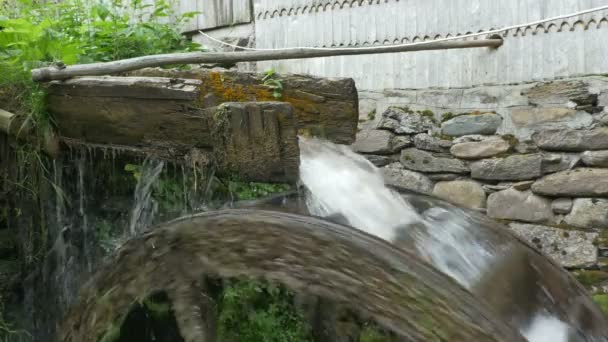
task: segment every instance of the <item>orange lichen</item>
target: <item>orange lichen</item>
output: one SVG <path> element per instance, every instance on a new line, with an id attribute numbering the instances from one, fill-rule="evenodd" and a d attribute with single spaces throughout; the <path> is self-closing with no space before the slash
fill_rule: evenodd
<path id="1" fill-rule="evenodd" d="M 278 101 L 290 103 L 294 108 L 296 115 L 303 113 L 308 113 L 319 114 L 319 110 L 316 103 L 307 99 L 290 96 L 285 93 L 281 99 L 274 98 L 271 91 L 262 85 L 253 84 L 249 85 L 236 84 L 229 78 L 224 78 L 223 74 L 219 72 L 210 72 L 207 77 L 202 78 L 203 84 L 201 88 L 201 102 L 206 94 L 211 93 L 218 97 L 221 102 L 274 101 Z"/>

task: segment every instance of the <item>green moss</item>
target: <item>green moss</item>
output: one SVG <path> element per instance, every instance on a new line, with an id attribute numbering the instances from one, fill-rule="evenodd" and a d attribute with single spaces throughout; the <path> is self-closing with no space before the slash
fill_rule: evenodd
<path id="1" fill-rule="evenodd" d="M 441 122 L 444 122 L 449 120 L 456 116 L 455 115 L 455 114 L 451 112 L 446 112 L 441 115 Z"/>
<path id="2" fill-rule="evenodd" d="M 602 230 L 599 234 L 599 235 L 594 242 L 594 245 L 599 246 L 608 246 L 608 230 Z"/>
<path id="3" fill-rule="evenodd" d="M 433 111 L 426 109 L 428 110 L 417 111 L 417 113 L 424 117 L 426 117 L 430 119 L 433 123 L 437 123 L 436 118 L 435 120 L 435 115 Z"/>
<path id="4" fill-rule="evenodd" d="M 431 135 L 434 137 L 443 140 L 453 141 L 456 138 L 451 136 L 442 134 L 438 132 L 435 132 Z"/>
<path id="5" fill-rule="evenodd" d="M 368 113 L 367 118 L 369 120 L 374 120 L 376 116 L 376 109 L 374 109 Z"/>
<path id="6" fill-rule="evenodd" d="M 604 282 L 608 281 L 608 272 L 601 271 L 587 270 L 581 270 L 573 273 L 577 280 L 583 285 L 587 287 L 592 287 L 590 286 L 598 285 Z"/>
<path id="7" fill-rule="evenodd" d="M 608 294 L 603 294 L 601 295 L 597 295 L 593 296 L 593 300 L 598 304 L 604 313 L 604 314 L 608 316 Z"/>
<path id="8" fill-rule="evenodd" d="M 502 135 L 501 137 L 504 141 L 508 142 L 511 147 L 512 147 L 516 146 L 519 142 L 519 141 L 514 135 L 510 134 L 505 134 L 507 135 Z"/>

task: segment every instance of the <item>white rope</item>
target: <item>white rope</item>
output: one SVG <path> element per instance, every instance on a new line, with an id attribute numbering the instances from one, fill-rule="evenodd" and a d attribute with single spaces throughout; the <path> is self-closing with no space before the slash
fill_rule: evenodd
<path id="1" fill-rule="evenodd" d="M 521 28 L 543 24 L 549 22 L 573 17 L 600 11 L 604 10 L 608 10 L 608 5 L 607 5 L 573 13 L 540 20 L 524 24 L 515 25 L 493 30 L 440 39 L 428 41 L 390 45 L 382 45 L 382 47 L 401 47 L 422 45 L 440 42 L 458 40 L 475 37 L 491 35 Z M 358 49 L 361 50 L 371 50 L 376 49 L 380 46 L 373 46 L 352 48 L 344 47 L 332 47 L 328 48 L 318 47 L 301 47 L 279 48 L 256 48 L 244 47 L 228 43 L 215 38 L 214 38 L 200 30 L 198 32 L 205 37 L 213 41 L 223 45 L 243 50 L 258 51 L 284 51 L 304 49 L 315 50 L 333 51 Z"/>

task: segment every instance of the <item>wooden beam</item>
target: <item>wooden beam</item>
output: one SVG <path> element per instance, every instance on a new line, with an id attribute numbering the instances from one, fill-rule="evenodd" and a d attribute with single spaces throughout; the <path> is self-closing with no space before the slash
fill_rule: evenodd
<path id="1" fill-rule="evenodd" d="M 0 131 L 5 132 L 3 133 L 9 134 L 9 132 L 11 128 L 11 124 L 16 115 L 10 112 L 0 109 Z"/>
<path id="2" fill-rule="evenodd" d="M 497 48 L 503 44 L 503 40 L 498 38 L 464 41 L 451 41 L 405 46 L 381 46 L 370 48 L 350 48 L 331 50 L 305 48 L 276 51 L 255 51 L 216 53 L 198 52 L 154 55 L 109 62 L 75 65 L 62 68 L 54 67 L 47 67 L 32 70 L 32 80 L 39 82 L 66 79 L 77 76 L 96 76 L 121 73 L 149 67 L 156 67 L 175 64 L 224 63 L 249 62 L 275 60 L 298 59 L 353 55 L 392 53 L 431 50 L 458 49 L 488 47 Z"/>

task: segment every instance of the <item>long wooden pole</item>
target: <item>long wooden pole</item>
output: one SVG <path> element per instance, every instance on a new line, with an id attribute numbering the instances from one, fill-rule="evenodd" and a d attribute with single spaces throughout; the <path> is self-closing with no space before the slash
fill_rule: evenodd
<path id="1" fill-rule="evenodd" d="M 336 56 L 372 54 L 392 53 L 431 50 L 459 49 L 484 47 L 497 48 L 503 44 L 503 40 L 499 38 L 464 41 L 451 41 L 405 46 L 382 46 L 364 49 L 358 48 L 351 48 L 330 50 L 305 48 L 276 51 L 257 51 L 214 53 L 197 52 L 154 55 L 109 62 L 68 66 L 63 68 L 53 67 L 47 67 L 32 70 L 32 80 L 40 82 L 65 79 L 78 76 L 96 76 L 121 73 L 149 67 L 156 67 L 174 64 L 221 63 L 253 62 L 258 61 L 293 59 L 299 59 Z"/>

